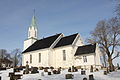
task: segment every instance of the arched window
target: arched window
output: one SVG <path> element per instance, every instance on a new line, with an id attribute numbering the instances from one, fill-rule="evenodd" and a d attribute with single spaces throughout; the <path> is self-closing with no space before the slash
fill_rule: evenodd
<path id="1" fill-rule="evenodd" d="M 66 61 L 66 52 L 67 51 L 63 50 L 63 60 Z"/>
<path id="2" fill-rule="evenodd" d="M 32 55 L 30 55 L 30 63 L 32 63 Z"/>

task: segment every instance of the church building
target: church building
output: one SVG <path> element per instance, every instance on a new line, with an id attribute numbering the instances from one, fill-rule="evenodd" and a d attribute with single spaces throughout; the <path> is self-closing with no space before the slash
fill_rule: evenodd
<path id="1" fill-rule="evenodd" d="M 101 67 L 100 56 L 101 53 L 99 48 L 97 44 L 93 44 L 85 45 L 83 42 L 79 33 L 77 33 L 66 36 L 62 33 L 57 34 L 53 35 L 40 39 L 37 38 L 37 30 L 38 32 L 35 16 L 33 16 L 32 19 L 31 25 L 29 26 L 28 33 L 28 37 L 24 42 L 24 49 L 22 55 L 22 65 L 25 66 L 27 61 L 29 65 L 29 66 L 38 67 L 51 67 L 51 66 L 55 68 L 61 67 L 63 68 L 67 68 L 73 66 L 80 66 L 84 68 L 90 68 L 91 64 L 92 65 L 95 67 Z"/>

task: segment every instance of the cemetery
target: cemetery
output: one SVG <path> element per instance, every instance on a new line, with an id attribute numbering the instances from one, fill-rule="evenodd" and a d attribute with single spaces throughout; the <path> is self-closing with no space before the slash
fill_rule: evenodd
<path id="1" fill-rule="evenodd" d="M 119 80 L 120 78 L 120 67 L 115 67 L 115 71 L 112 71 L 112 72 L 108 69 L 110 68 L 101 68 L 100 70 L 96 69 L 95 69 L 92 65 L 90 69 L 80 68 L 78 68 L 74 66 L 67 68 L 69 69 L 61 68 L 61 67 L 56 69 L 53 67 L 29 67 L 28 63 L 26 66 L 18 66 L 14 68 L 2 69 L 0 71 L 0 80 L 70 80 L 68 79 L 77 80 L 114 80 L 112 79 Z"/>

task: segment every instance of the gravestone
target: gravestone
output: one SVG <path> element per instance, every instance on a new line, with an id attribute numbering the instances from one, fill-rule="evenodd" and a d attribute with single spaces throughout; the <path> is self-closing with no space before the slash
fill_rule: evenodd
<path id="1" fill-rule="evenodd" d="M 51 72 L 48 72 L 48 75 L 51 75 Z"/>
<path id="2" fill-rule="evenodd" d="M 106 72 L 107 70 L 107 73 L 109 73 L 109 69 L 107 68 Z"/>
<path id="3" fill-rule="evenodd" d="M 10 72 L 9 75 L 9 77 L 13 76 L 15 73 L 14 72 Z"/>
<path id="4" fill-rule="evenodd" d="M 74 68 L 74 72 L 77 72 L 78 70 L 75 66 Z"/>
<path id="5" fill-rule="evenodd" d="M 44 72 L 41 72 L 41 76 L 44 76 Z"/>
<path id="6" fill-rule="evenodd" d="M 85 78 L 84 76 L 83 80 L 87 80 L 86 76 Z"/>
<path id="7" fill-rule="evenodd" d="M 55 70 L 53 70 L 53 74 L 56 74 L 58 72 Z"/>
<path id="8" fill-rule="evenodd" d="M 56 74 L 60 74 L 60 73 L 59 69 L 57 72 L 56 70 Z"/>
<path id="9" fill-rule="evenodd" d="M 0 80 L 1 80 L 1 76 L 0 75 Z"/>
<path id="10" fill-rule="evenodd" d="M 38 73 L 39 73 L 38 68 L 36 67 L 31 67 L 31 74 Z"/>
<path id="11" fill-rule="evenodd" d="M 93 66 L 91 64 L 90 72 L 93 72 Z"/>
<path id="12" fill-rule="evenodd" d="M 45 67 L 44 72 L 48 72 L 48 69 L 46 68 Z"/>
<path id="13" fill-rule="evenodd" d="M 59 66 L 58 71 L 61 71 L 61 67 L 60 68 Z"/>
<path id="14" fill-rule="evenodd" d="M 74 77 L 74 75 L 72 74 L 66 74 L 65 77 L 65 79 L 73 79 Z"/>
<path id="15" fill-rule="evenodd" d="M 43 67 L 39 67 L 40 70 L 43 70 L 45 68 Z"/>
<path id="16" fill-rule="evenodd" d="M 69 67 L 68 72 L 71 72 L 71 67 Z"/>
<path id="17" fill-rule="evenodd" d="M 107 71 L 104 71 L 104 75 L 107 75 Z"/>
<path id="18" fill-rule="evenodd" d="M 74 72 L 74 66 L 72 66 L 71 72 Z"/>
<path id="19" fill-rule="evenodd" d="M 86 75 L 86 71 L 85 70 L 81 70 L 81 75 Z"/>
<path id="20" fill-rule="evenodd" d="M 55 68 L 51 66 L 50 69 L 53 70 Z"/>
<path id="21" fill-rule="evenodd" d="M 90 75 L 89 76 L 89 80 L 94 80 L 93 74 L 92 74 Z"/>

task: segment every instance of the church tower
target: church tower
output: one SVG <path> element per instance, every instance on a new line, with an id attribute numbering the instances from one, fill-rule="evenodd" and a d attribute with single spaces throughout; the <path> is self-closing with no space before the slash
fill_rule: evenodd
<path id="1" fill-rule="evenodd" d="M 28 47 L 32 45 L 36 40 L 37 42 L 37 27 L 35 15 L 33 15 L 31 24 L 28 29 L 28 36 L 27 40 L 24 41 L 24 49 L 23 50 L 27 49 Z"/>

